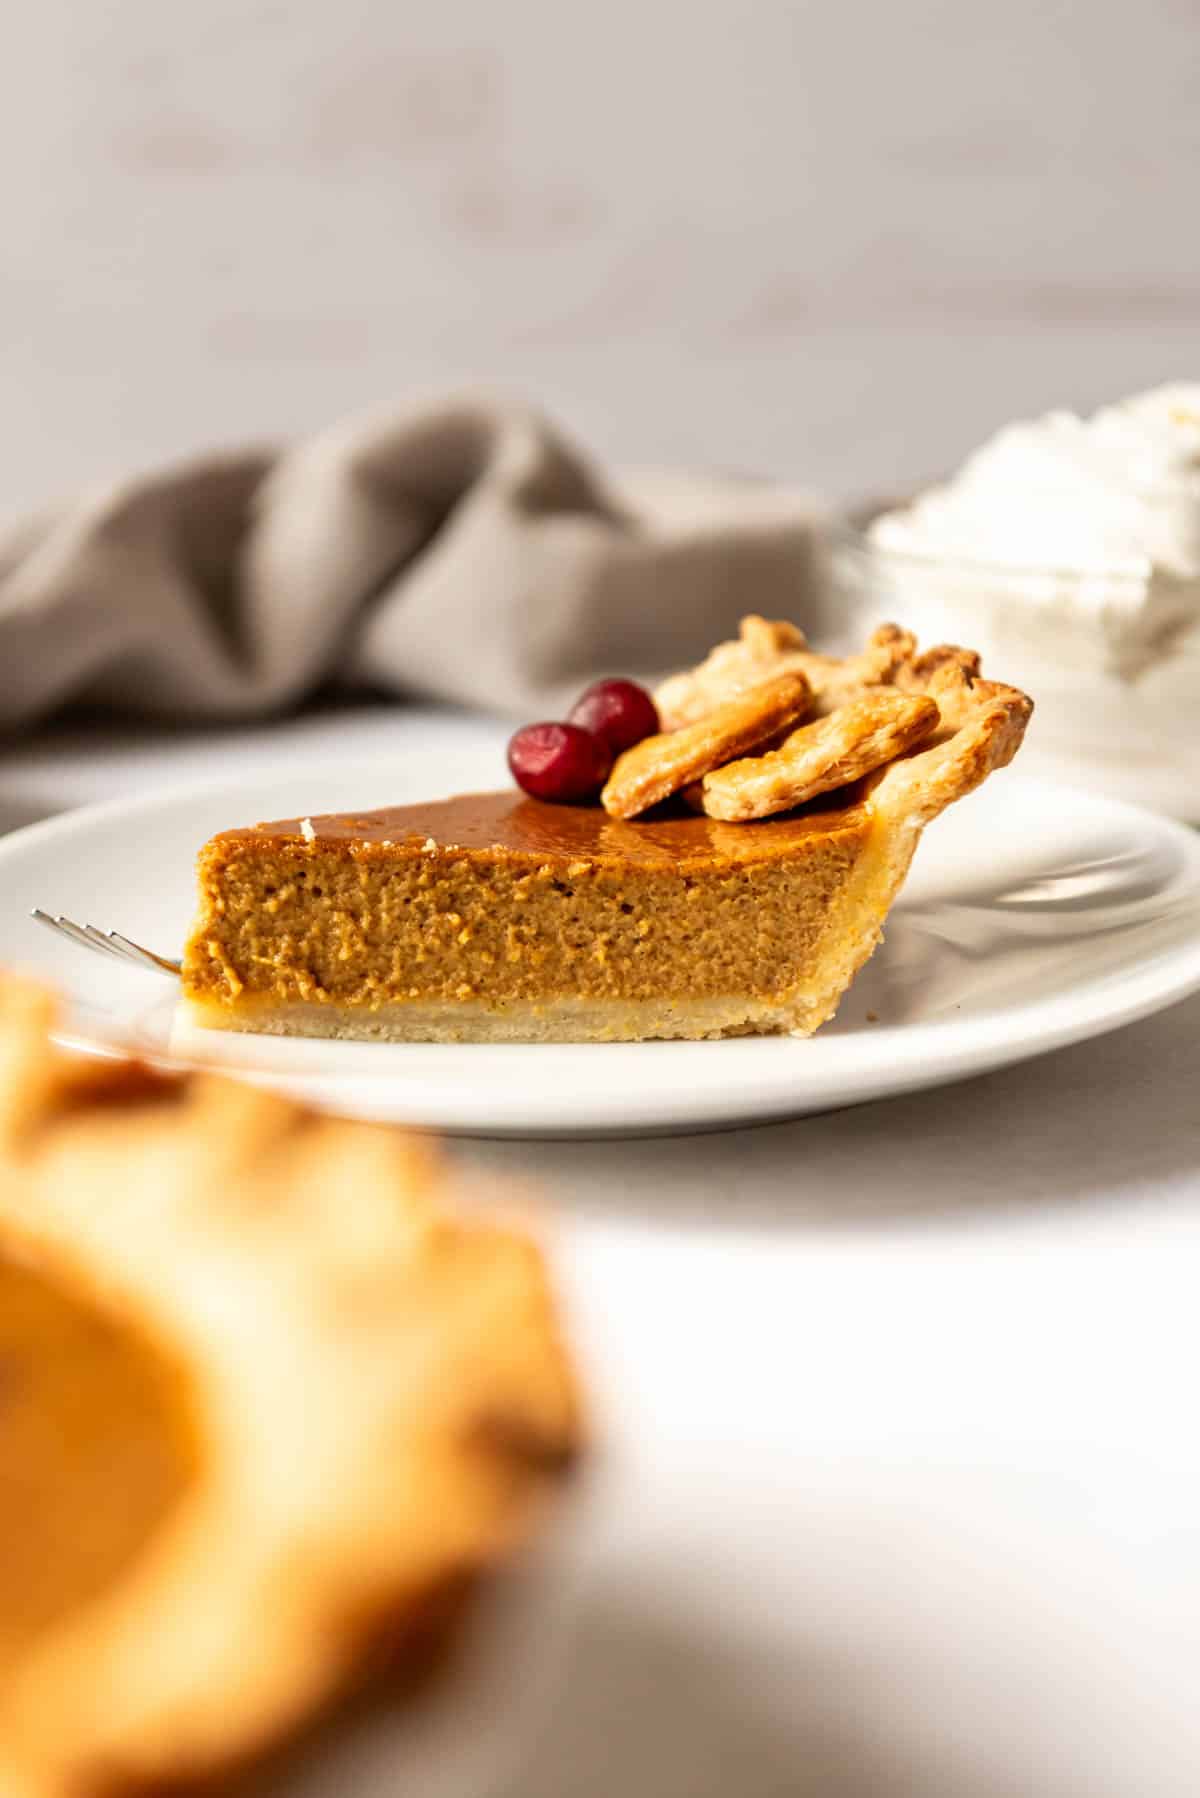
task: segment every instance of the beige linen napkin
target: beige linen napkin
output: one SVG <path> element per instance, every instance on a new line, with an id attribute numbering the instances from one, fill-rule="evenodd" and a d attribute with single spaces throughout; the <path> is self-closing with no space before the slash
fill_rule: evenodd
<path id="1" fill-rule="evenodd" d="M 0 532 L 0 727 L 31 720 L 73 700 L 180 718 L 231 718 L 282 709 L 330 679 L 530 715 L 552 711 L 593 674 L 651 673 L 696 657 L 749 610 L 803 617 L 817 589 L 822 539 L 819 509 L 809 496 L 745 481 L 664 475 L 601 476 L 533 410 L 491 399 L 452 396 L 387 418 L 355 421 L 283 450 L 212 454 L 181 467 L 136 477 Z"/>

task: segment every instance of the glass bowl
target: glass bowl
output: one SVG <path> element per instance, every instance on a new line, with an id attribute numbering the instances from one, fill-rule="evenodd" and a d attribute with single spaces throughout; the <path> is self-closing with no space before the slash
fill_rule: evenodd
<path id="1" fill-rule="evenodd" d="M 830 547 L 830 622 L 847 641 L 860 640 L 876 624 L 891 620 L 913 630 L 923 646 L 956 641 L 980 651 L 985 675 L 1020 686 L 1035 699 L 1035 712 L 1021 756 L 1021 768 L 1131 801 L 1196 824 L 1200 818 L 1200 582 L 1154 573 L 1012 566 L 900 551 L 875 543 L 866 527 L 877 508 L 864 508 L 835 527 Z"/>

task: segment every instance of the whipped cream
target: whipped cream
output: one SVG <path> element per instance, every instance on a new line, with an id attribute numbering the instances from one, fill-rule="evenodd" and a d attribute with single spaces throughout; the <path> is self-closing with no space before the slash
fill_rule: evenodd
<path id="1" fill-rule="evenodd" d="M 882 514 L 869 529 L 878 547 L 899 553 L 1039 572 L 1026 597 L 1065 614 L 1092 613 L 1103 632 L 1105 664 L 1132 680 L 1151 663 L 1169 655 L 1180 633 L 1200 623 L 1200 384 L 1174 384 L 1141 394 L 1082 419 L 1064 410 L 1008 426 L 972 455 L 953 479 L 924 493 L 906 508 Z"/>
<path id="2" fill-rule="evenodd" d="M 1083 418 L 1062 410 L 1008 426 L 977 450 L 951 479 L 872 521 L 868 532 L 888 610 L 930 635 L 977 643 L 994 672 L 1027 686 L 1038 702 L 1042 725 L 1032 735 L 1040 745 L 1096 766 L 1100 759 L 1125 766 L 1125 791 L 1189 817 L 1200 814 L 1200 383 L 1177 383 L 1137 395 Z"/>

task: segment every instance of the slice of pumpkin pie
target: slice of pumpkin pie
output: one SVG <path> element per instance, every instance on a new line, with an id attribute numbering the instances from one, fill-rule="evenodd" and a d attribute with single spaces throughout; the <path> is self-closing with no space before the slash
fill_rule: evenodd
<path id="1" fill-rule="evenodd" d="M 571 1461 L 579 1442 L 579 1402 L 536 1245 L 522 1232 L 459 1203 L 451 1177 L 425 1142 L 394 1131 L 320 1118 L 273 1096 L 213 1078 L 165 1080 L 128 1063 L 69 1059 L 48 1048 L 52 1003 L 38 989 L 4 980 L 0 1005 L 0 1792 L 62 1798 L 217 1789 L 390 1668 L 413 1673 L 448 1641 L 477 1582 L 529 1528 Z"/>
<path id="2" fill-rule="evenodd" d="M 1024 693 L 981 678 L 974 653 L 944 646 L 920 656 L 912 636 L 890 625 L 875 633 L 862 654 L 840 660 L 812 653 L 796 626 L 747 618 L 738 641 L 718 647 L 699 668 L 666 681 L 655 698 L 662 726 L 600 764 L 600 803 L 558 803 L 508 790 L 373 811 L 286 820 L 222 832 L 199 855 L 200 910 L 184 957 L 184 993 L 196 1022 L 221 1029 L 416 1041 L 608 1041 L 813 1031 L 833 1014 L 844 991 L 876 945 L 925 825 L 1016 754 L 1032 708 Z M 532 788 L 548 791 L 554 754 L 574 759 L 565 790 L 576 792 L 582 737 L 572 724 L 533 727 Z M 591 743 L 581 763 L 596 767 Z"/>

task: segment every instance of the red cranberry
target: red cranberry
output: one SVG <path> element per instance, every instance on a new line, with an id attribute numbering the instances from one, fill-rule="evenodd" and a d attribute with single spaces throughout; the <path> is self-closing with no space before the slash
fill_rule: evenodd
<path id="1" fill-rule="evenodd" d="M 644 739 L 659 732 L 660 722 L 653 699 L 642 687 L 627 679 L 605 679 L 595 683 L 581 696 L 568 715 L 571 723 L 589 730 L 606 742 L 614 758 Z"/>
<path id="2" fill-rule="evenodd" d="M 604 741 L 575 723 L 544 722 L 525 726 L 515 733 L 508 744 L 508 764 L 517 784 L 527 793 L 543 800 L 568 803 L 592 800 L 597 796 L 610 770 L 613 757 Z"/>

